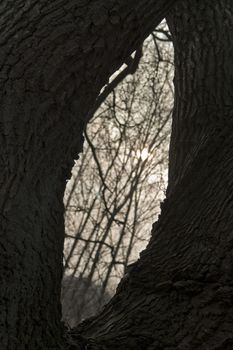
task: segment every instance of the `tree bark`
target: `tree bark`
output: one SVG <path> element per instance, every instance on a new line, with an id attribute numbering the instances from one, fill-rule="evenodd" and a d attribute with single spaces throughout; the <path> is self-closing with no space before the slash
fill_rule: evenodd
<path id="1" fill-rule="evenodd" d="M 0 257 L 1 281 L 0 304 L 0 331 L 1 349 L 54 349 L 65 348 L 59 300 L 62 265 L 63 229 L 63 213 L 62 198 L 66 179 L 69 175 L 73 160 L 82 149 L 82 131 L 101 88 L 107 82 L 108 78 L 141 43 L 145 37 L 168 11 L 173 1 L 114 1 L 37 1 L 3 0 L 0 6 L 1 45 L 0 62 L 0 108 L 1 112 L 0 129 L 0 182 L 1 220 Z M 233 44 L 231 40 L 233 17 L 233 6 L 230 0 L 212 1 L 187 0 L 179 3 L 168 17 L 176 52 L 176 74 L 175 79 L 176 95 L 170 155 L 169 186 L 159 221 L 154 225 L 151 241 L 139 260 L 121 282 L 116 295 L 99 316 L 85 322 L 69 335 L 84 349 L 85 337 L 89 348 L 138 350 L 199 349 L 224 350 L 233 348 L 232 267 L 232 226 L 233 154 L 232 85 L 233 69 L 232 62 Z"/>
<path id="2" fill-rule="evenodd" d="M 105 0 L 99 1 L 77 0 L 30 1 L 16 0 L 2 0 L 0 7 L 1 48 L 0 55 L 0 167 L 0 211 L 1 215 L 0 238 L 0 268 L 1 280 L 0 303 L 0 341 L 2 350 L 51 349 L 66 348 L 60 308 L 60 287 L 62 271 L 62 255 L 64 234 L 63 209 L 62 199 L 66 181 L 70 174 L 74 159 L 82 149 L 82 131 L 87 122 L 100 90 L 107 82 L 111 74 L 119 68 L 133 51 L 139 47 L 145 38 L 162 19 L 175 1 L 156 0 L 130 0 L 126 2 L 122 0 Z"/>
<path id="3" fill-rule="evenodd" d="M 180 1 L 167 17 L 173 38 L 175 50 L 175 104 L 170 151 L 169 184 L 167 194 L 159 220 L 153 227 L 151 240 L 146 250 L 142 252 L 139 260 L 119 285 L 116 295 L 98 316 L 86 321 L 78 327 L 78 331 L 87 338 L 94 338 L 101 349 L 168 350 L 204 349 L 223 350 L 233 348 L 233 285 L 232 281 L 233 269 L 233 218 L 232 214 L 233 198 L 233 144 L 232 140 L 233 126 L 232 110 L 233 102 L 233 65 L 232 61 L 233 47 L 231 36 L 233 25 L 233 4 L 230 0 L 214 1 L 210 0 Z"/>

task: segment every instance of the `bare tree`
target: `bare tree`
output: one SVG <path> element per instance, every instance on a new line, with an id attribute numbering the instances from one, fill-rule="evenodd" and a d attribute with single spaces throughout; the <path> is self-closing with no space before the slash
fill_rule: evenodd
<path id="1" fill-rule="evenodd" d="M 65 273 L 72 276 L 63 288 L 63 298 L 68 292 L 70 300 L 69 305 L 74 323 L 73 314 L 74 306 L 77 302 L 79 306 L 76 317 L 76 322 L 80 321 L 87 312 L 90 297 L 88 291 L 94 285 L 99 285 L 100 292 L 94 308 L 92 302 L 92 314 L 98 310 L 114 291 L 117 285 L 127 269 L 139 256 L 139 251 L 143 249 L 148 242 L 150 229 L 160 210 L 160 202 L 163 198 L 166 186 L 168 146 L 169 141 L 171 114 L 173 99 L 173 91 L 171 81 L 173 74 L 173 55 L 171 42 L 166 38 L 170 35 L 164 22 L 146 41 L 143 48 L 143 54 L 138 69 L 134 75 L 132 69 L 128 75 L 128 67 L 123 67 L 111 80 L 108 86 L 103 89 L 102 97 L 114 87 L 116 82 L 126 74 L 125 80 L 113 90 L 101 107 L 95 114 L 84 133 L 86 141 L 81 158 L 73 170 L 73 177 L 68 185 L 68 189 L 65 196 L 66 210 L 66 237 L 64 257 L 65 261 Z M 75 283 L 75 289 L 70 293 L 72 279 L 85 279 L 85 285 Z M 66 306 L 66 321 L 69 315 Z M 78 294 L 78 301 L 74 300 Z"/>

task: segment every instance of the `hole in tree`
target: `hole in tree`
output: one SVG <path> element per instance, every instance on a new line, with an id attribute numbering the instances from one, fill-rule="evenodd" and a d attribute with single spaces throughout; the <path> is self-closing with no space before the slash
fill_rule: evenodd
<path id="1" fill-rule="evenodd" d="M 63 320 L 72 327 L 84 319 L 96 313 L 112 297 L 119 282 L 131 264 L 138 259 L 140 251 L 145 248 L 150 236 L 151 226 L 160 212 L 160 202 L 163 200 L 167 184 L 168 151 L 173 103 L 173 49 L 166 23 L 162 23 L 158 29 L 144 42 L 143 55 L 135 74 L 127 76 L 110 94 L 98 110 L 87 127 L 84 148 L 79 160 L 75 162 L 71 178 L 67 185 L 64 201 L 66 209 L 65 219 L 66 225 L 66 235 L 64 251 L 64 274 L 62 291 Z"/>

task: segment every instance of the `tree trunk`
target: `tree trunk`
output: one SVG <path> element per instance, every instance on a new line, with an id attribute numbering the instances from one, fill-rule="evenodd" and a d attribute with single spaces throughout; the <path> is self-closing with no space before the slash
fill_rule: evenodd
<path id="1" fill-rule="evenodd" d="M 1 45 L 0 62 L 0 108 L 1 112 L 0 131 L 0 183 L 1 219 L 0 258 L 1 280 L 0 305 L 0 338 L 2 350 L 52 349 L 65 348 L 59 300 L 62 265 L 63 227 L 63 213 L 62 198 L 66 179 L 69 175 L 73 160 L 82 147 L 82 130 L 102 86 L 167 12 L 173 1 L 122 1 L 41 1 L 3 0 L 0 6 Z M 224 350 L 233 348 L 232 263 L 233 221 L 232 217 L 233 163 L 232 77 L 233 69 L 232 62 L 233 44 L 230 37 L 233 25 L 233 6 L 230 0 L 212 1 L 187 0 L 180 3 L 168 18 L 174 41 L 176 56 L 176 95 L 170 156 L 169 188 L 159 221 L 154 225 L 151 241 L 138 262 L 121 282 L 116 295 L 99 316 L 83 323 L 73 334 L 82 347 L 78 332 L 87 338 L 89 348 L 138 350 L 199 349 Z"/>
<path id="2" fill-rule="evenodd" d="M 159 220 L 153 227 L 151 240 L 146 250 L 142 252 L 139 260 L 119 285 L 116 295 L 99 316 L 86 321 L 77 330 L 84 336 L 94 338 L 101 349 L 168 350 L 184 350 L 199 349 L 224 350 L 233 348 L 233 220 L 232 210 L 233 204 L 233 144 L 232 140 L 233 128 L 232 108 L 233 104 L 233 43 L 231 38 L 233 27 L 233 5 L 231 0 L 214 1 L 210 0 L 186 0 L 179 3 L 167 18 L 172 33 L 175 50 L 175 104 L 170 151 L 169 183 L 167 194 Z"/>
<path id="3" fill-rule="evenodd" d="M 81 150 L 83 140 L 82 133 L 100 90 L 106 83 L 111 74 L 122 65 L 127 58 L 162 19 L 175 1 L 171 0 L 133 0 L 104 0 L 100 1 L 78 0 L 31 0 L 27 1 L 17 0 L 2 0 L 0 7 L 1 48 L 0 55 L 0 184 L 0 208 L 1 217 L 0 240 L 0 265 L 1 281 L 0 304 L 0 336 L 1 350 L 38 350 L 65 348 L 64 330 L 61 321 L 60 300 L 60 287 L 62 271 L 62 255 L 64 234 L 63 211 L 63 192 L 73 164 L 73 160 Z"/>

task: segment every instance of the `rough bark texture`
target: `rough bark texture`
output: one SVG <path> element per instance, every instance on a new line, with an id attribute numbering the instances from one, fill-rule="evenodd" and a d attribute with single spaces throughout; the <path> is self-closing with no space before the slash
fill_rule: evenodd
<path id="1" fill-rule="evenodd" d="M 99 91 L 113 71 L 117 69 L 167 12 L 174 1 L 150 0 L 107 1 L 67 0 L 42 1 L 2 0 L 0 7 L 0 146 L 0 203 L 1 207 L 0 260 L 1 289 L 0 294 L 0 335 L 1 349 L 18 350 L 57 349 L 65 347 L 59 301 L 62 264 L 63 228 L 63 213 L 62 198 L 66 179 L 69 175 L 72 164 L 82 146 L 82 131 Z M 124 350 L 174 350 L 199 349 L 224 350 L 233 348 L 233 285 L 232 281 L 233 267 L 233 220 L 232 216 L 233 170 L 232 116 L 233 96 L 233 43 L 231 39 L 233 23 L 233 6 L 231 0 L 186 0 L 174 9 L 168 18 L 174 41 L 176 56 L 176 98 L 170 156 L 170 170 L 168 194 L 158 223 L 154 225 L 151 241 L 138 262 L 121 282 L 116 295 L 99 316 L 84 323 L 69 335 L 77 345 L 72 349 L 84 348 L 87 340 L 88 349 Z"/>
<path id="2" fill-rule="evenodd" d="M 155 0 L 117 0 L 50 0 L 2 0 L 0 6 L 0 168 L 0 213 L 1 217 L 0 230 L 0 273 L 1 279 L 0 302 L 0 338 L 1 350 L 19 350 L 56 349 L 64 347 L 63 331 L 60 308 L 60 288 L 64 231 L 62 199 L 66 181 L 69 176 L 73 161 L 81 150 L 83 141 L 82 130 L 89 117 L 89 113 L 100 91 L 110 76 L 141 43 L 144 39 L 161 20 L 175 1 Z"/>
<path id="3" fill-rule="evenodd" d="M 79 331 L 87 337 L 95 338 L 101 349 L 168 350 L 178 350 L 205 349 L 218 350 L 233 349 L 233 217 L 232 213 L 233 203 L 233 144 L 232 140 L 233 128 L 233 42 L 231 37 L 233 28 L 233 5 L 231 0 L 214 1 L 210 0 L 198 1 L 187 0 L 179 3 L 167 17 L 173 37 L 175 49 L 175 83 L 176 93 L 170 153 L 169 186 L 159 221 L 154 225 L 150 243 L 130 272 L 121 282 L 116 295 L 99 316 L 85 322 L 79 327 Z"/>

